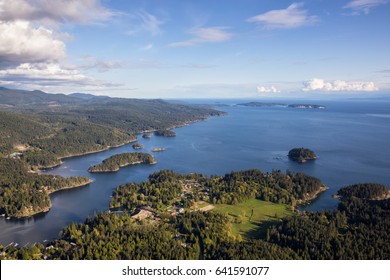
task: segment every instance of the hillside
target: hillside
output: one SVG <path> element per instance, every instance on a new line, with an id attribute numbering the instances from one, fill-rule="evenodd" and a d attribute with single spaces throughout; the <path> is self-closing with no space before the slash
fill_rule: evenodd
<path id="1" fill-rule="evenodd" d="M 23 158 L 31 165 L 40 168 L 60 164 L 60 158 L 104 150 L 110 147 L 127 143 L 137 140 L 135 134 L 146 131 L 166 129 L 203 119 L 209 116 L 220 115 L 224 113 L 202 106 L 194 106 L 183 104 L 173 104 L 160 100 L 148 100 L 102 97 L 78 93 L 70 95 L 58 94 L 50 94 L 40 91 L 29 91 L 0 88 L 0 155 L 6 156 L 16 152 L 23 152 Z"/>

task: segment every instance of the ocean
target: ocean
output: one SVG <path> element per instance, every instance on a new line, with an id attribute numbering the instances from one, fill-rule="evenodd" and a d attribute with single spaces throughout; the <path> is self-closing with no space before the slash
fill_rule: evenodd
<path id="1" fill-rule="evenodd" d="M 58 237 L 61 229 L 71 223 L 83 222 L 86 217 L 98 212 L 107 210 L 112 191 L 121 184 L 132 181 L 140 182 L 146 180 L 149 174 L 162 169 L 172 169 L 180 173 L 203 173 L 209 175 L 222 175 L 234 170 L 257 169 L 264 171 L 276 170 L 302 172 L 319 178 L 329 189 L 309 204 L 301 207 L 307 211 L 316 211 L 336 208 L 339 201 L 331 197 L 341 187 L 356 183 L 380 183 L 390 186 L 390 99 L 333 101 L 276 101 L 288 104 L 302 103 L 325 105 L 325 109 L 290 108 L 281 106 L 269 107 L 249 107 L 236 105 L 250 100 L 191 100 L 192 103 L 214 104 L 215 108 L 228 113 L 226 116 L 212 117 L 206 120 L 175 129 L 177 136 L 172 138 L 156 137 L 145 139 L 139 136 L 139 141 L 144 147 L 143 152 L 149 152 L 156 147 L 165 147 L 165 152 L 153 153 L 158 163 L 154 165 L 129 166 L 111 174 L 91 174 L 87 172 L 88 167 L 114 154 L 134 151 L 130 144 L 103 152 L 64 160 L 64 165 L 45 172 L 65 176 L 89 176 L 95 181 L 88 186 L 54 193 L 51 197 L 53 206 L 49 212 L 29 218 L 7 220 L 0 217 L 0 242 L 4 245 L 15 242 L 21 245 L 36 242 L 44 242 Z M 295 147 L 305 147 L 313 150 L 319 156 L 317 160 L 301 164 L 289 160 L 287 156 L 289 150 Z"/>

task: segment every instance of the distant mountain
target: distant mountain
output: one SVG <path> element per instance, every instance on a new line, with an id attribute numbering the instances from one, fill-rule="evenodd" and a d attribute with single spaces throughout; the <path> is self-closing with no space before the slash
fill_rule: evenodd
<path id="1" fill-rule="evenodd" d="M 98 99 L 108 99 L 111 97 L 107 96 L 97 96 L 92 94 L 80 93 L 73 93 L 68 95 L 68 96 L 74 97 L 82 99 L 84 99 L 88 100 L 97 98 Z"/>
<path id="2" fill-rule="evenodd" d="M 42 105 L 49 106 L 70 105 L 78 103 L 80 100 L 80 98 L 73 97 L 62 94 L 50 94 L 37 90 L 31 91 L 23 90 L 11 89 L 0 87 L 0 103 L 2 107 L 9 106 L 38 106 Z"/>

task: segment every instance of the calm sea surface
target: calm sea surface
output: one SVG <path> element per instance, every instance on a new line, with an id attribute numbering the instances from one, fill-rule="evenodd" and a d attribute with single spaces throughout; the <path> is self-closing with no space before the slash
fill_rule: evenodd
<path id="1" fill-rule="evenodd" d="M 175 129 L 177 136 L 173 138 L 155 137 L 144 139 L 140 137 L 139 141 L 144 147 L 143 152 L 150 152 L 153 147 L 166 147 L 166 151 L 154 154 L 158 162 L 156 165 L 129 166 L 111 174 L 90 174 L 86 171 L 90 165 L 99 163 L 104 159 L 114 154 L 133 151 L 131 144 L 104 152 L 65 160 L 63 165 L 47 172 L 64 176 L 89 176 L 95 181 L 89 186 L 58 192 L 51 196 L 53 206 L 49 212 L 26 219 L 12 220 L 0 219 L 0 242 L 4 245 L 14 242 L 24 245 L 29 242 L 40 242 L 57 238 L 62 227 L 74 222 L 83 222 L 88 215 L 107 210 L 112 191 L 119 185 L 129 181 L 144 181 L 150 173 L 163 169 L 172 169 L 181 173 L 197 172 L 211 175 L 215 174 L 220 175 L 231 171 L 257 168 L 267 172 L 274 169 L 300 171 L 319 178 L 330 189 L 304 209 L 312 211 L 335 208 L 338 202 L 331 197 L 340 187 L 357 182 L 376 182 L 390 186 L 390 100 L 365 101 L 359 100 L 323 102 L 319 101 L 305 103 L 326 105 L 327 109 L 299 109 L 280 107 L 246 107 L 233 105 L 244 101 L 219 101 L 230 106 L 221 106 L 216 108 L 228 112 L 227 116 L 210 118 L 206 121 Z M 287 159 L 287 153 L 292 147 L 308 147 L 316 152 L 318 160 L 301 165 Z M 202 101 L 209 104 L 215 101 Z"/>

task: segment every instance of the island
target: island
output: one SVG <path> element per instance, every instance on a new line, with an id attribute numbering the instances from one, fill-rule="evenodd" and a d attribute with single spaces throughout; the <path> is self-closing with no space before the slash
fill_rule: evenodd
<path id="1" fill-rule="evenodd" d="M 153 148 L 152 151 L 155 152 L 159 152 L 164 151 L 167 149 L 165 148 Z"/>
<path id="2" fill-rule="evenodd" d="M 137 143 L 132 145 L 133 149 L 138 150 L 143 148 L 143 146 L 141 144 Z"/>
<path id="3" fill-rule="evenodd" d="M 122 154 L 117 154 L 106 159 L 100 164 L 92 166 L 87 170 L 92 173 L 117 172 L 121 168 L 130 165 L 134 165 L 144 163 L 153 164 L 157 163 L 153 156 L 149 154 L 145 153 L 120 153 Z"/>
<path id="4" fill-rule="evenodd" d="M 308 104 L 291 104 L 287 106 L 290 108 L 296 108 L 313 109 L 324 109 L 327 107 L 322 105 Z"/>
<path id="5" fill-rule="evenodd" d="M 285 107 L 288 105 L 283 103 L 267 102 L 246 102 L 248 103 L 244 103 L 236 104 L 240 106 L 255 107 Z"/>
<path id="6" fill-rule="evenodd" d="M 150 139 L 151 137 L 150 133 L 145 133 L 141 136 L 145 139 Z"/>
<path id="7" fill-rule="evenodd" d="M 311 150 L 306 148 L 301 147 L 303 148 L 294 148 L 289 151 L 288 156 L 291 160 L 301 163 L 304 163 L 310 160 L 315 160 L 317 157 L 315 153 Z"/>
<path id="8" fill-rule="evenodd" d="M 176 135 L 177 134 L 173 131 L 169 130 L 158 130 L 154 132 L 155 137 L 156 136 L 171 137 L 175 137 Z"/>
<path id="9" fill-rule="evenodd" d="M 324 109 L 327 107 L 323 105 L 309 104 L 289 104 L 274 102 L 261 102 L 253 101 L 255 102 L 250 102 L 237 104 L 238 106 L 257 107 L 282 107 L 295 108 L 314 109 Z"/>

